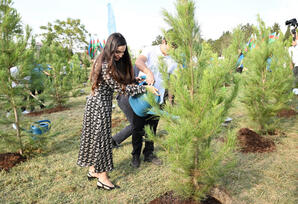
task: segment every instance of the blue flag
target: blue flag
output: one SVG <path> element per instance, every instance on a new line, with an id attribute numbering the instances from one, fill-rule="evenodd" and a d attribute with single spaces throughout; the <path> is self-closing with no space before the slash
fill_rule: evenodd
<path id="1" fill-rule="evenodd" d="M 109 35 L 116 32 L 116 27 L 115 18 L 112 8 L 111 3 L 108 3 L 107 7 L 108 5 L 108 35 Z"/>

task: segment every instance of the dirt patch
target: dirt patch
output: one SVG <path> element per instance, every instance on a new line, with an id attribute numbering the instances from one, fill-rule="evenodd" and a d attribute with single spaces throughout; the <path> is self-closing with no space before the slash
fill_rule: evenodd
<path id="1" fill-rule="evenodd" d="M 116 119 L 112 119 L 112 128 L 119 126 L 121 126 L 119 125 L 123 122 L 121 121 L 127 121 L 127 119 L 115 118 Z"/>
<path id="2" fill-rule="evenodd" d="M 4 170 L 8 171 L 14 166 L 21 162 L 25 161 L 27 159 L 18 153 L 2 153 L 4 154 L 0 154 L 0 170 Z"/>
<path id="3" fill-rule="evenodd" d="M 292 109 L 280 109 L 282 110 L 278 111 L 277 115 L 278 117 L 282 117 L 289 118 L 294 116 L 298 113 L 294 110 Z"/>
<path id="4" fill-rule="evenodd" d="M 247 128 L 243 128 L 238 131 L 238 137 L 239 143 L 241 148 L 240 151 L 245 153 L 252 152 L 256 152 L 260 153 L 267 152 L 271 152 L 276 150 L 276 148 L 275 144 L 272 140 L 262 137 L 255 132 Z"/>
<path id="5" fill-rule="evenodd" d="M 174 195 L 175 194 L 171 191 L 169 192 L 167 192 L 163 195 L 158 198 L 155 199 L 149 202 L 149 204 L 222 204 L 221 202 L 216 199 L 212 197 L 208 197 L 204 200 L 200 202 L 198 201 L 196 201 L 190 198 L 188 199 L 184 199 Z"/>
<path id="6" fill-rule="evenodd" d="M 60 112 L 65 110 L 69 110 L 70 108 L 65 107 L 61 106 L 57 106 L 57 107 L 52 108 L 39 111 L 33 112 L 26 114 L 26 116 L 38 116 L 44 114 L 49 114 L 57 112 Z"/>

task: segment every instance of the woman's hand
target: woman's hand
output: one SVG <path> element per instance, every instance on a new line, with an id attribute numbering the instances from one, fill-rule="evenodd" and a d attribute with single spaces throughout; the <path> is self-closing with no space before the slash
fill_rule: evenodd
<path id="1" fill-rule="evenodd" d="M 157 89 L 153 86 L 147 85 L 145 86 L 147 90 L 147 91 L 152 93 L 158 96 L 160 95 L 158 91 L 158 89 Z"/>

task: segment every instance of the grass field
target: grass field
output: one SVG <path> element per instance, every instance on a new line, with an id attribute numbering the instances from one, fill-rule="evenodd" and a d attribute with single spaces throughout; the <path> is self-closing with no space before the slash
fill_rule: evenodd
<path id="1" fill-rule="evenodd" d="M 165 161 L 161 167 L 142 162 L 140 169 L 133 169 L 129 164 L 131 157 L 131 138 L 124 142 L 120 148 L 114 150 L 114 161 L 115 169 L 110 175 L 112 180 L 122 187 L 118 190 L 114 190 L 109 192 L 96 189 L 96 181 L 88 181 L 86 177 L 87 169 L 76 166 L 86 95 L 71 99 L 68 103 L 70 110 L 29 118 L 31 120 L 48 119 L 52 120 L 51 138 L 48 146 L 42 153 L 15 167 L 10 172 L 0 171 L 0 203 L 147 203 L 170 190 L 169 181 L 171 174 L 168 164 L 165 160 L 162 149 L 157 146 L 156 153 Z M 297 187 L 298 147 L 298 123 L 297 116 L 287 119 L 283 119 L 280 128 L 286 135 L 280 136 L 272 136 L 277 146 L 277 151 L 272 153 L 255 154 L 251 153 L 247 154 L 237 153 L 237 164 L 235 169 L 223 178 L 217 185 L 223 187 L 236 203 L 259 204 L 293 204 L 298 203 Z M 249 122 L 244 110 L 240 103 L 236 101 L 230 115 L 233 119 L 232 124 L 238 129 L 248 126 Z M 113 118 L 123 119 L 113 130 L 114 134 L 128 123 L 117 106 L 113 113 Z M 14 150 L 6 148 L 5 144 L 0 144 L 0 153 Z M 292 103 L 295 108 L 298 104 L 297 95 Z M 161 120 L 158 131 L 162 131 L 164 124 Z M 84 89 L 88 92 L 88 87 Z"/>

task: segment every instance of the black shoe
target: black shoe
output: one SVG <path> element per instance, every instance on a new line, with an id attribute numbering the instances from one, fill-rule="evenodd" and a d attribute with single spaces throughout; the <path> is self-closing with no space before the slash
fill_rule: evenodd
<path id="1" fill-rule="evenodd" d="M 112 148 L 119 148 L 120 146 L 112 137 Z"/>
<path id="2" fill-rule="evenodd" d="M 133 155 L 132 161 L 131 162 L 131 166 L 135 168 L 138 168 L 140 165 L 140 157 L 137 155 Z"/>
<path id="3" fill-rule="evenodd" d="M 100 189 L 109 190 L 113 190 L 117 188 L 120 188 L 120 186 L 114 184 L 114 186 L 112 187 L 107 185 L 103 183 L 98 179 L 97 184 L 97 188 Z"/>
<path id="4" fill-rule="evenodd" d="M 156 165 L 162 165 L 162 160 L 161 160 L 154 155 L 152 154 L 148 154 L 150 155 L 145 155 L 144 158 L 144 162 L 150 162 Z"/>
<path id="5" fill-rule="evenodd" d="M 92 176 L 92 172 L 89 171 L 87 175 L 87 177 L 89 181 L 94 179 L 98 177 Z"/>

